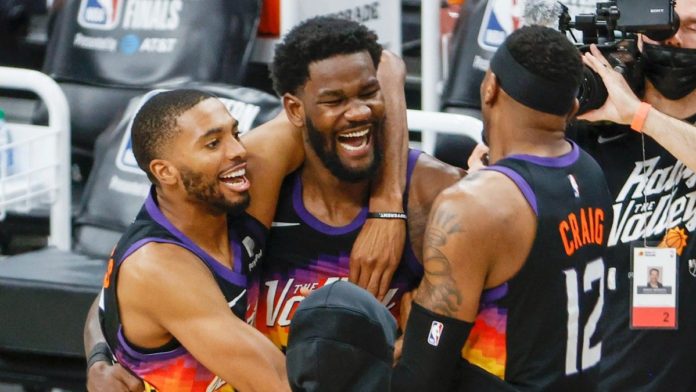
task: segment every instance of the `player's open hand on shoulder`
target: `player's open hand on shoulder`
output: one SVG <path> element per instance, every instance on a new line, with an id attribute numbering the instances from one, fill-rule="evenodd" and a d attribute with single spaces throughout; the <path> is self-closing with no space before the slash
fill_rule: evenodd
<path id="1" fill-rule="evenodd" d="M 399 219 L 367 219 L 352 249 L 350 261 L 350 281 L 366 289 L 380 300 L 386 295 L 393 275 L 400 261 L 403 251 L 406 235 L 406 221 Z"/>
<path id="2" fill-rule="evenodd" d="M 89 368 L 87 376 L 87 390 L 90 392 L 144 392 L 144 386 L 140 379 L 134 376 L 119 364 L 110 365 L 105 362 L 97 362 Z"/>

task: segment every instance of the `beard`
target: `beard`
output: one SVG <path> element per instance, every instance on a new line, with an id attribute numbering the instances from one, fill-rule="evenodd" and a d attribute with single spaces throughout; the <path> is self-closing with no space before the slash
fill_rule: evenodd
<path id="1" fill-rule="evenodd" d="M 188 196 L 193 199 L 202 203 L 209 208 L 210 212 L 215 215 L 220 214 L 227 214 L 233 216 L 239 216 L 245 211 L 250 202 L 250 197 L 248 191 L 239 194 L 239 198 L 235 201 L 231 201 L 227 199 L 218 187 L 217 180 L 210 181 L 206 181 L 202 174 L 194 172 L 185 168 L 180 168 L 183 184 Z"/>
<path id="2" fill-rule="evenodd" d="M 335 138 L 325 136 L 317 129 L 309 118 L 305 118 L 305 122 L 308 132 L 308 138 L 313 151 L 317 154 L 324 166 L 337 178 L 343 181 L 354 183 L 374 179 L 381 164 L 382 158 L 382 154 L 380 140 L 377 129 L 381 130 L 381 126 L 374 126 L 371 136 L 373 145 L 373 157 L 372 161 L 367 167 L 358 169 L 351 168 L 344 165 L 337 153 L 337 143 Z"/>

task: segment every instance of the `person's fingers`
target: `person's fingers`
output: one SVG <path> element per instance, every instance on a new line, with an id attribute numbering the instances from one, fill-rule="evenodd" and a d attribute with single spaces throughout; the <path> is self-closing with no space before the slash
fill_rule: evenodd
<path id="1" fill-rule="evenodd" d="M 379 290 L 377 298 L 382 301 L 386 295 L 389 289 L 393 275 L 395 271 L 392 269 L 386 269 L 381 275 L 379 286 Z"/>
<path id="2" fill-rule="evenodd" d="M 374 296 L 377 296 L 378 290 L 378 283 L 379 281 L 374 278 L 375 271 L 374 267 L 376 263 L 371 263 L 371 265 L 366 268 L 362 268 L 361 271 L 360 277 L 358 280 L 358 285 L 364 288 L 368 291 Z"/>
<path id="3" fill-rule="evenodd" d="M 361 263 L 358 261 L 353 257 L 351 257 L 349 263 L 349 281 L 353 283 L 358 284 L 359 276 L 360 278 L 361 268 Z"/>
<path id="4" fill-rule="evenodd" d="M 595 44 L 590 45 L 590 51 L 593 56 L 605 67 L 609 67 L 610 65 L 608 61 Z"/>
<path id="5" fill-rule="evenodd" d="M 144 392 L 144 386 L 141 380 L 133 375 L 124 368 L 119 364 L 114 364 L 112 369 L 113 373 L 120 382 L 126 387 L 129 392 Z"/>

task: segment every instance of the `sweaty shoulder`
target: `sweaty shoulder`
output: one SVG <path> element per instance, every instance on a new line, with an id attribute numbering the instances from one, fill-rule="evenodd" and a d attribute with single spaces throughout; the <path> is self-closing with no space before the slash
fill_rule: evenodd
<path id="1" fill-rule="evenodd" d="M 411 179 L 408 198 L 409 236 L 415 253 L 421 260 L 423 236 L 427 220 L 429 214 L 433 203 L 438 194 L 443 190 L 460 180 L 465 174 L 464 170 L 447 164 L 427 154 L 421 153 L 417 161 Z"/>
<path id="2" fill-rule="evenodd" d="M 152 287 L 153 282 L 170 282 L 177 280 L 184 279 L 192 274 L 199 275 L 204 273 L 209 275 L 209 270 L 199 258 L 185 248 L 174 244 L 151 242 L 144 245 L 126 258 L 120 268 L 119 281 L 135 286 Z"/>
<path id="3" fill-rule="evenodd" d="M 488 249 L 486 257 L 490 267 L 485 287 L 494 287 L 510 279 L 522 266 L 531 248 L 536 230 L 536 218 L 534 212 L 524 196 L 515 183 L 505 175 L 494 171 L 481 170 L 471 174 L 447 189 L 437 198 L 434 209 L 451 212 L 456 215 L 467 233 L 467 242 L 472 246 Z"/>

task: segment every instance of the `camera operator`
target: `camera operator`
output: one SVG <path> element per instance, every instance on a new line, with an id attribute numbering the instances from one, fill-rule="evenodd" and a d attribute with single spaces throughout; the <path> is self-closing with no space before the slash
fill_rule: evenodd
<path id="1" fill-rule="evenodd" d="M 696 305 L 696 174 L 696 129 L 693 125 L 696 120 L 696 0 L 678 0 L 675 8 L 681 20 L 681 27 L 672 38 L 657 43 L 641 36 L 645 76 L 645 90 L 640 100 L 633 93 L 620 73 L 621 68 L 612 68 L 596 47 L 584 55 L 584 62 L 599 74 L 607 88 L 609 97 L 603 106 L 578 118 L 591 121 L 606 120 L 612 123 L 577 123 L 577 142 L 595 157 L 604 170 L 614 201 L 614 218 L 608 244 L 605 304 L 601 323 L 604 333 L 601 364 L 601 389 L 608 391 L 696 391 Z M 632 283 L 631 245 L 643 246 L 644 240 L 677 249 L 670 265 L 676 265 L 676 272 L 671 279 L 678 285 L 675 312 L 665 311 L 664 325 L 636 325 Z"/>

